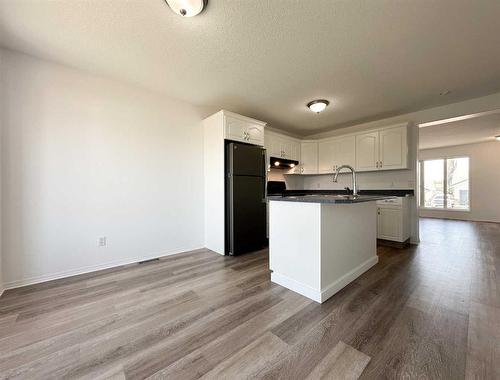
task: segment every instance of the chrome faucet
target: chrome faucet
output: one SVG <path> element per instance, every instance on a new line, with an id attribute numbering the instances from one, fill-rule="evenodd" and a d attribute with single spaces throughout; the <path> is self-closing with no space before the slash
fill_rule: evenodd
<path id="1" fill-rule="evenodd" d="M 337 182 L 340 171 L 341 170 L 345 168 L 350 170 L 352 174 L 353 192 L 353 196 L 357 196 L 358 194 L 357 182 L 355 169 L 352 166 L 348 165 L 343 165 L 338 167 L 334 174 L 333 181 L 333 182 Z"/>

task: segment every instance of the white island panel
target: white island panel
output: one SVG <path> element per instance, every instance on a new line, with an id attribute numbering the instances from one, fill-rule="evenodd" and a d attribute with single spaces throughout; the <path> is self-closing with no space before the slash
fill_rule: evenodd
<path id="1" fill-rule="evenodd" d="M 344 204 L 276 201 L 270 200 L 270 240 L 269 244 L 271 277 L 272 281 L 318 302 L 323 302 L 340 290 L 378 262 L 376 251 L 376 206 L 374 202 Z"/>
<path id="2" fill-rule="evenodd" d="M 297 203 L 287 202 L 278 202 L 270 201 L 270 216 L 269 233 L 270 239 L 269 243 L 270 261 L 270 268 L 272 272 L 272 281 L 311 298 L 316 297 L 320 286 L 320 279 L 318 275 L 320 268 L 321 230 L 320 203 L 301 203 L 299 207 Z"/>
<path id="3" fill-rule="evenodd" d="M 321 225 L 322 229 L 321 282 L 321 296 L 322 302 L 329 298 L 369 269 L 378 262 L 376 243 L 376 237 L 377 218 L 375 201 L 351 204 L 322 204 L 322 212 Z"/>

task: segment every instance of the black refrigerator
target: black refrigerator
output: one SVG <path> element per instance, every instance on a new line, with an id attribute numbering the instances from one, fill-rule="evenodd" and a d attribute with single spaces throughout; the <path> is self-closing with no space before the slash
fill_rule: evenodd
<path id="1" fill-rule="evenodd" d="M 258 250 L 267 246 L 266 227 L 266 150 L 258 146 L 241 143 L 226 141 L 225 146 L 225 207 L 226 211 L 225 226 L 226 230 L 225 251 L 227 255 L 238 255 Z"/>

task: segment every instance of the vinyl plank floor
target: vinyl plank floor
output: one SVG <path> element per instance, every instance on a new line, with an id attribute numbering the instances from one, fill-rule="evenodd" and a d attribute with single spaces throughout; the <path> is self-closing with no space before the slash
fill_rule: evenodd
<path id="1" fill-rule="evenodd" d="M 474 302 L 471 304 L 471 310 L 469 319 L 466 374 L 467 379 L 500 379 L 500 308 Z"/>
<path id="2" fill-rule="evenodd" d="M 500 343 L 500 224 L 421 219 L 421 245 L 401 248 L 378 246 L 379 263 L 322 305 L 270 282 L 267 250 L 238 257 L 223 257 L 207 250 L 199 250 L 162 258 L 142 264 L 133 264 L 6 291 L 0 299 L 0 379 L 187 379 L 336 379 L 412 378 L 499 379 Z"/>
<path id="3" fill-rule="evenodd" d="M 323 358 L 323 359 L 312 371 L 308 376 L 307 380 L 325 379 L 338 380 L 357 380 L 360 376 L 370 360 L 370 357 L 348 345 L 341 341 Z"/>

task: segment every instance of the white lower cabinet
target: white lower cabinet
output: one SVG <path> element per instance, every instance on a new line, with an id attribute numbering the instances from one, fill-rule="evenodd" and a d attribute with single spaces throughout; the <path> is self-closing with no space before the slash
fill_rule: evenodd
<path id="1" fill-rule="evenodd" d="M 377 234 L 379 239 L 399 241 L 401 240 L 402 220 L 402 210 L 398 208 L 392 208 L 378 207 L 378 215 L 377 219 L 378 223 L 378 230 Z"/>
<path id="2" fill-rule="evenodd" d="M 407 197 L 399 197 L 394 199 L 389 199 L 377 201 L 377 238 L 380 239 L 400 242 L 404 242 L 410 238 L 410 219 L 409 202 Z"/>

